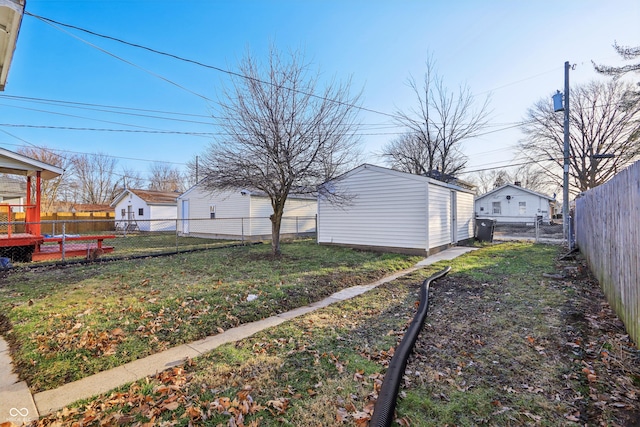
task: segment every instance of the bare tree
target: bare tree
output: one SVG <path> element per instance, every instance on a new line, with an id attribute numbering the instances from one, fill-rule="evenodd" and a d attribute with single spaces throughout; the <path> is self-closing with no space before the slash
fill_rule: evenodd
<path id="1" fill-rule="evenodd" d="M 634 64 L 630 64 L 618 67 L 603 65 L 599 65 L 592 61 L 594 67 L 597 72 L 615 77 L 620 77 L 630 72 L 640 72 L 640 63 Z M 626 60 L 632 60 L 636 58 L 640 58 L 640 46 L 634 47 L 621 46 L 616 43 L 614 43 L 613 47 L 622 58 Z"/>
<path id="2" fill-rule="evenodd" d="M 156 162 L 151 165 L 149 169 L 149 190 L 170 192 L 173 191 L 179 191 L 181 192 L 185 190 L 185 179 L 179 170 L 166 163 Z"/>
<path id="3" fill-rule="evenodd" d="M 320 90 L 318 74 L 310 75 L 310 66 L 298 51 L 285 56 L 272 46 L 267 61 L 264 66 L 248 53 L 239 65 L 241 77 L 232 77 L 232 86 L 224 91 L 224 98 L 219 101 L 219 110 L 216 114 L 218 125 L 229 135 L 212 142 L 200 161 L 205 185 L 211 190 L 246 188 L 263 192 L 271 199 L 272 249 L 274 255 L 280 255 L 280 226 L 287 198 L 292 193 L 316 194 L 318 184 L 332 179 L 352 165 L 358 141 L 355 136 L 358 95 L 350 96 L 350 83 L 342 84 L 331 82 Z"/>
<path id="4" fill-rule="evenodd" d="M 426 64 L 427 69 L 421 84 L 413 78 L 409 79 L 408 84 L 415 94 L 417 106 L 407 112 L 401 111 L 396 112 L 398 123 L 406 128 L 409 136 L 392 142 L 383 149 L 383 155 L 392 167 L 399 167 L 408 172 L 414 173 L 418 170 L 423 174 L 430 176 L 435 169 L 442 175 L 455 175 L 461 172 L 466 164 L 466 159 L 461 150 L 462 142 L 477 135 L 487 124 L 489 101 L 488 96 L 478 108 L 474 110 L 475 98 L 467 86 L 461 86 L 457 93 L 450 91 L 435 71 L 434 61 L 430 59 Z M 416 169 L 416 161 L 420 161 L 422 165 Z M 404 168 L 410 164 L 410 169 Z"/>
<path id="5" fill-rule="evenodd" d="M 618 67 L 603 65 L 599 65 L 592 61 L 592 63 L 596 71 L 602 74 L 614 77 L 615 80 L 633 72 L 640 73 L 640 63 L 630 64 Z M 620 56 L 625 60 L 632 60 L 640 57 L 640 46 L 634 47 L 621 46 L 616 43 L 614 43 L 613 47 Z M 636 87 L 628 91 L 626 94 L 624 108 L 633 108 L 633 105 L 640 103 L 640 89 Z M 640 87 L 640 81 L 636 84 Z"/>
<path id="6" fill-rule="evenodd" d="M 428 176 L 430 171 L 429 165 L 433 165 L 433 153 L 429 151 L 429 145 L 421 142 L 419 134 L 409 133 L 404 133 L 386 145 L 383 150 L 383 156 L 389 166 L 393 169 L 406 172 L 413 174 Z"/>
<path id="7" fill-rule="evenodd" d="M 74 156 L 71 161 L 74 176 L 77 182 L 81 198 L 81 202 L 95 204 L 109 204 L 122 188 L 121 180 L 115 173 L 117 163 L 117 159 L 101 153 L 96 154 L 83 154 Z"/>
<path id="8" fill-rule="evenodd" d="M 604 183 L 622 169 L 640 157 L 639 131 L 640 121 L 640 104 L 636 104 L 634 108 L 620 108 L 631 85 L 618 80 L 613 80 L 605 83 L 596 81 L 571 89 L 570 130 L 570 181 L 573 186 L 572 193 L 581 192 Z M 552 159 L 555 163 L 551 168 L 546 169 L 547 175 L 556 182 L 562 182 L 563 170 L 563 115 L 555 112 L 548 98 L 540 100 L 529 109 L 523 127 L 526 137 L 521 143 L 521 150 L 524 156 L 535 162 Z M 597 154 L 607 154 L 609 158 L 598 158 Z"/>
<path id="9" fill-rule="evenodd" d="M 67 170 L 70 165 L 70 161 L 64 154 L 52 149 L 45 147 L 23 147 L 18 149 L 18 152 L 23 155 L 48 164 L 64 169 L 64 173 L 58 177 L 53 179 L 41 181 L 41 210 L 45 211 L 49 211 L 53 210 L 54 204 L 65 196 L 68 192 L 71 181 Z"/>
<path id="10" fill-rule="evenodd" d="M 126 189 L 130 189 L 143 188 L 146 180 L 141 176 L 140 172 L 129 168 L 122 168 L 122 176 L 121 180 L 122 190 Z"/>
<path id="11" fill-rule="evenodd" d="M 502 168 L 476 172 L 470 175 L 469 180 L 475 184 L 477 194 L 484 194 L 505 184 L 516 184 L 530 190 L 546 194 L 552 194 L 555 190 L 544 173 L 543 169 L 539 167 L 534 163 L 521 165 L 516 168 Z"/>

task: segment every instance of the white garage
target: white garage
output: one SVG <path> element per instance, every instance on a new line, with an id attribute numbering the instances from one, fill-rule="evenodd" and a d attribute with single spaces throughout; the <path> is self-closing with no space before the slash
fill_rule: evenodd
<path id="1" fill-rule="evenodd" d="M 369 164 L 364 164 L 323 185 L 327 193 L 344 195 L 345 203 L 334 203 L 327 197 L 320 196 L 318 200 L 318 243 L 339 245 L 427 255 L 473 238 L 474 204 L 474 194 L 469 190 L 427 177 L 401 172 Z"/>

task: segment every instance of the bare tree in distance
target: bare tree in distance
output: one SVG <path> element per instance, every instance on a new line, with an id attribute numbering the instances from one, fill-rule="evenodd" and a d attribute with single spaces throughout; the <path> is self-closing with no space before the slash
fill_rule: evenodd
<path id="1" fill-rule="evenodd" d="M 407 172 L 425 174 L 430 177 L 435 169 L 442 175 L 456 175 L 463 171 L 466 164 L 466 159 L 461 150 L 464 141 L 474 137 L 487 126 L 489 111 L 489 96 L 476 109 L 474 96 L 466 85 L 460 86 L 457 92 L 450 91 L 445 85 L 443 79 L 437 75 L 433 58 L 426 61 L 426 70 L 422 82 L 418 82 L 412 77 L 407 81 L 414 94 L 418 104 L 407 111 L 396 111 L 397 122 L 407 129 L 406 135 L 390 143 L 383 148 L 382 155 L 391 166 Z M 416 167 L 417 162 L 421 163 L 421 167 Z"/>
<path id="2" fill-rule="evenodd" d="M 514 167 L 509 167 L 475 172 L 470 174 L 467 179 L 473 183 L 476 187 L 476 194 L 480 195 L 506 184 L 514 184 L 518 183 L 521 187 L 547 195 L 551 195 L 557 192 L 558 188 L 552 183 L 550 183 L 542 168 L 533 163 Z"/>
<path id="3" fill-rule="evenodd" d="M 176 168 L 166 163 L 156 162 L 149 167 L 149 190 L 169 192 L 183 192 L 185 189 L 185 179 L 180 171 Z"/>
<path id="4" fill-rule="evenodd" d="M 64 173 L 58 177 L 53 179 L 41 181 L 41 211 L 52 211 L 55 203 L 66 194 L 68 194 L 71 182 L 68 170 L 70 166 L 70 160 L 62 153 L 46 147 L 21 147 L 16 151 L 23 155 L 50 165 L 65 169 Z"/>
<path id="5" fill-rule="evenodd" d="M 97 154 L 83 154 L 74 156 L 71 160 L 72 168 L 74 177 L 78 184 L 78 188 L 80 193 L 81 202 L 93 204 L 109 204 L 122 189 L 122 184 L 120 178 L 115 174 L 117 163 L 117 159 L 105 154 L 99 153 Z"/>
<path id="6" fill-rule="evenodd" d="M 121 181 L 122 185 L 122 189 L 130 189 L 143 188 L 145 184 L 146 180 L 142 176 L 140 172 L 129 168 L 122 168 L 122 177 Z"/>
<path id="7" fill-rule="evenodd" d="M 639 131 L 640 127 L 640 104 L 636 104 L 633 108 L 620 108 L 625 102 L 626 93 L 630 90 L 630 84 L 617 80 L 606 82 L 595 81 L 571 88 L 570 131 L 570 166 L 569 175 L 571 184 L 570 193 L 575 194 L 597 186 L 612 178 L 616 173 L 640 157 Z M 535 162 L 552 159 L 554 164 L 546 170 L 547 175 L 557 183 L 561 183 L 563 174 L 563 113 L 554 113 L 550 95 L 547 99 L 542 99 L 528 110 L 522 130 L 526 136 L 520 144 L 522 155 Z M 597 158 L 596 154 L 608 154 L 611 158 Z"/>
<path id="8" fill-rule="evenodd" d="M 267 195 L 271 201 L 272 251 L 274 256 L 280 256 L 280 229 L 286 201 L 291 193 L 316 195 L 320 184 L 332 179 L 353 166 L 357 154 L 356 117 L 358 110 L 359 95 L 350 96 L 350 82 L 342 84 L 332 81 L 320 88 L 319 74 L 311 74 L 311 68 L 299 51 L 285 55 L 271 46 L 267 60 L 263 64 L 248 52 L 239 65 L 241 77 L 232 77 L 232 85 L 224 90 L 216 116 L 217 123 L 227 136 L 221 136 L 211 144 L 201 158 L 203 183 L 210 191 L 242 189 L 258 190 Z"/>

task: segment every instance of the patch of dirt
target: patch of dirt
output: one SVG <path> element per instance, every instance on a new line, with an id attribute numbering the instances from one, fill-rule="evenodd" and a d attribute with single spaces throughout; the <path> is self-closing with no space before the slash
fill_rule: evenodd
<path id="1" fill-rule="evenodd" d="M 406 369 L 404 388 L 428 388 L 434 400 L 447 402 L 452 394 L 477 390 L 490 390 L 496 414 L 506 414 L 518 425 L 536 425 L 543 421 L 550 425 L 601 425 L 627 427 L 640 426 L 640 352 L 629 339 L 622 323 L 611 309 L 598 285 L 582 260 L 557 261 L 558 280 L 542 280 L 536 284 L 522 284 L 503 278 L 500 283 L 483 283 L 459 276 L 443 278 L 432 285 L 429 296 L 429 311 L 424 329 L 419 336 Z M 484 424 L 487 420 L 477 419 L 477 423 Z"/>
<path id="2" fill-rule="evenodd" d="M 8 333 L 12 328 L 12 325 L 10 321 L 4 314 L 0 313 L 0 335 L 4 335 Z"/>

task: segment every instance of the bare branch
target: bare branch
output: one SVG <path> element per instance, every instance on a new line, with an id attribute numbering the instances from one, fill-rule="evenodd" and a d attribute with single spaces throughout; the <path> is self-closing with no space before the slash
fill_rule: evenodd
<path id="1" fill-rule="evenodd" d="M 238 67 L 245 78 L 233 78 L 231 86 L 225 89 L 218 102 L 217 123 L 229 135 L 212 142 L 201 158 L 201 167 L 207 188 L 213 190 L 247 188 L 261 191 L 270 197 L 273 210 L 272 220 L 273 254 L 280 254 L 279 239 L 280 222 L 286 200 L 290 194 L 317 194 L 319 185 L 334 178 L 354 166 L 353 162 L 358 154 L 358 140 L 355 135 L 359 95 L 350 96 L 351 82 L 342 83 L 330 82 L 321 90 L 319 74 L 311 74 L 310 66 L 298 51 L 285 56 L 273 47 L 264 66 L 248 53 Z"/>
<path id="2" fill-rule="evenodd" d="M 604 183 L 622 169 L 640 157 L 640 148 L 638 143 L 640 135 L 640 103 L 633 108 L 620 108 L 630 87 L 628 83 L 616 80 L 604 83 L 595 82 L 571 88 L 570 131 L 570 177 L 573 193 L 581 192 Z M 526 137 L 521 143 L 521 152 L 532 160 L 555 159 L 555 165 L 547 171 L 548 176 L 558 183 L 562 181 L 563 167 L 563 123 L 562 114 L 554 113 L 550 101 L 542 99 L 529 110 L 523 128 Z M 600 159 L 592 157 L 596 154 L 612 154 L 613 158 Z"/>
<path id="3" fill-rule="evenodd" d="M 407 129 L 406 134 L 386 146 L 383 150 L 383 155 L 391 167 L 412 173 L 439 176 L 455 175 L 461 172 L 466 164 L 466 158 L 462 152 L 461 148 L 464 141 L 477 135 L 487 125 L 489 112 L 489 97 L 478 108 L 474 110 L 475 100 L 468 86 L 461 86 L 457 93 L 449 91 L 435 71 L 434 61 L 430 58 L 426 64 L 427 69 L 421 86 L 411 77 L 407 83 L 415 95 L 417 106 L 412 108 L 407 112 L 397 111 L 398 123 Z M 434 171 L 440 172 L 434 175 Z"/>

